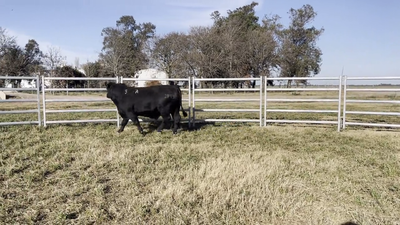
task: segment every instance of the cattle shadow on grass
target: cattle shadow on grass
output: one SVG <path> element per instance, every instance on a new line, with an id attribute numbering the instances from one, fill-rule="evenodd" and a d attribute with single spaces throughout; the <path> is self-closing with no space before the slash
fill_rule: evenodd
<path id="1" fill-rule="evenodd" d="M 196 123 L 194 127 L 190 127 L 189 122 L 181 122 L 179 125 L 178 129 L 178 133 L 185 132 L 190 132 L 195 131 L 207 126 L 219 126 L 212 122 L 206 122 Z M 141 121 L 140 123 L 142 127 L 146 130 L 144 133 L 144 135 L 151 133 L 156 132 L 158 127 L 162 122 L 162 120 L 151 120 L 153 121 L 146 120 L 145 122 Z M 167 121 L 162 132 L 169 131 L 173 132 L 172 131 L 173 125 L 173 121 L 172 120 L 168 121 Z M 136 125 L 130 120 L 128 124 L 128 126 L 133 126 L 134 129 L 137 130 Z"/>
<path id="2" fill-rule="evenodd" d="M 96 127 L 100 126 L 105 128 L 113 127 L 116 133 L 118 129 L 115 122 L 103 122 L 99 123 L 87 122 L 81 122 L 80 123 L 76 123 L 54 124 L 49 124 L 43 129 L 49 129 L 62 126 L 63 127 L 77 128 L 88 127 Z M 207 126 L 222 126 L 218 125 L 212 122 L 203 123 L 205 122 L 195 124 L 195 128 L 190 127 L 188 122 L 184 122 L 180 124 L 178 130 L 178 134 L 182 132 L 189 132 L 201 129 Z M 158 127 L 162 121 L 158 120 L 152 121 L 146 120 L 145 122 L 141 121 L 140 123 L 144 130 L 144 135 L 149 134 L 156 131 Z M 130 120 L 126 127 L 130 127 L 129 131 L 125 130 L 124 132 L 138 132 L 136 124 L 135 124 Z M 166 123 L 162 132 L 172 132 L 173 121 L 171 121 Z"/>
<path id="3" fill-rule="evenodd" d="M 178 128 L 178 134 L 184 132 L 189 132 L 196 131 L 211 127 L 245 127 L 254 126 L 254 124 L 243 122 L 224 122 L 196 121 L 194 127 L 190 127 L 188 121 L 180 122 L 180 126 Z M 116 133 L 118 129 L 115 122 L 103 122 L 99 123 L 87 122 L 81 122 L 79 123 L 52 124 L 50 124 L 43 129 L 48 129 L 52 127 L 57 127 L 61 126 L 74 128 L 85 127 L 96 127 L 98 126 L 106 128 L 113 127 Z M 153 120 L 145 119 L 145 121 L 140 121 L 140 124 L 144 130 L 144 136 L 151 133 L 156 132 L 158 127 L 162 121 L 161 119 L 157 120 Z M 127 125 L 130 129 L 128 131 L 126 130 L 123 132 L 134 132 L 134 133 L 138 132 L 136 124 L 134 124 L 130 119 Z M 172 132 L 173 121 L 167 121 L 162 132 Z"/>
<path id="4" fill-rule="evenodd" d="M 188 122 L 180 123 L 180 125 L 178 129 L 178 133 L 181 132 L 189 132 L 196 131 L 211 127 L 237 127 L 239 128 L 255 126 L 259 126 L 258 124 L 245 122 L 221 122 L 201 121 L 196 121 L 196 122 L 193 127 L 190 127 Z M 148 120 L 145 122 L 140 122 L 140 123 L 146 130 L 145 134 L 151 133 L 157 130 L 158 126 L 161 124 L 161 120 L 149 121 Z M 173 123 L 172 121 L 168 121 L 165 126 L 163 130 L 163 132 L 168 131 L 172 131 Z M 129 121 L 130 126 L 134 126 L 134 129 L 136 129 L 136 125 L 134 125 L 131 120 L 130 123 Z"/>
<path id="5" fill-rule="evenodd" d="M 339 225 L 360 225 L 356 223 L 351 221 L 347 221 L 349 222 L 345 222 Z"/>

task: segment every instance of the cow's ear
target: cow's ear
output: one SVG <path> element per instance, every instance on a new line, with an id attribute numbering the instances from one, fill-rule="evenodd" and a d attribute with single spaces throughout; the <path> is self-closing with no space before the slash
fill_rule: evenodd
<path id="1" fill-rule="evenodd" d="M 110 89 L 111 85 L 112 87 L 112 82 L 108 82 L 107 84 L 106 82 L 106 88 L 109 89 Z"/>

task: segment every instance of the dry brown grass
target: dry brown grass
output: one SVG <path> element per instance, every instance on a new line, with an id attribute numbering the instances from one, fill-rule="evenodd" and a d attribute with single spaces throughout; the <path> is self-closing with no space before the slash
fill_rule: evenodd
<path id="1" fill-rule="evenodd" d="M 45 129 L 28 126 L 1 127 L 0 194 L 0 222 L 10 224 L 48 223 L 107 224 L 312 224 L 338 224 L 349 221 L 365 224 L 398 224 L 400 207 L 400 134 L 395 132 L 380 132 L 369 130 L 347 131 L 339 133 L 330 128 L 292 127 L 271 126 L 264 128 L 253 126 L 206 126 L 197 131 L 184 131 L 173 137 L 171 132 L 150 133 L 143 138 L 131 124 L 122 134 L 116 134 L 116 126 L 100 125 L 52 126 Z"/>
<path id="2" fill-rule="evenodd" d="M 197 131 L 184 130 L 175 137 L 171 132 L 156 133 L 152 131 L 143 138 L 131 123 L 122 134 L 117 134 L 115 124 L 81 125 L 52 125 L 46 128 L 34 126 L 20 126 L 0 127 L 0 223 L 9 224 L 237 224 L 339 224 L 350 221 L 360 224 L 400 224 L 400 135 L 397 130 L 385 131 L 369 128 L 349 128 L 339 134 L 334 126 L 270 125 L 264 128 L 238 123 L 217 123 L 213 125 L 199 126 Z M 109 118 L 115 118 L 115 112 L 105 113 L 71 113 L 49 114 L 49 120 Z M 269 103 L 270 108 L 301 109 L 336 109 L 337 105 L 329 103 Z M 268 113 L 268 119 L 323 119 L 336 120 L 336 115 L 277 113 Z M 112 103 L 50 103 L 48 109 L 113 108 Z M 197 118 L 258 118 L 258 113 L 226 113 L 196 112 Z M 331 98 L 336 96 L 330 93 L 300 93 L 275 93 L 268 95 L 276 98 Z M 196 108 L 257 108 L 257 103 L 196 103 Z M 352 110 L 385 111 L 397 111 L 397 106 L 381 104 L 352 104 Z M 399 117 L 365 116 L 352 116 L 352 120 L 376 122 L 399 123 Z M 258 97 L 253 93 L 236 94 L 220 93 L 216 94 L 201 94 L 205 98 L 235 98 Z M 13 114 L 0 116 L 0 122 L 36 119 L 34 114 Z M 368 94 L 349 96 L 366 99 L 399 99 L 395 93 Z M 35 104 L 1 103 L 0 110 L 11 110 L 35 108 Z M 145 130 L 152 129 L 149 125 L 144 124 Z M 103 97 L 100 93 L 88 96 Z"/>

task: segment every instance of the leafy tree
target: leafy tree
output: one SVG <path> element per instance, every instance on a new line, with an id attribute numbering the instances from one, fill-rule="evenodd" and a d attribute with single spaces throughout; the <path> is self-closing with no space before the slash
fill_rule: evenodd
<path id="1" fill-rule="evenodd" d="M 221 51 L 224 52 L 225 63 L 225 67 L 228 72 L 228 76 L 233 77 L 242 77 L 255 70 L 250 64 L 253 56 L 248 48 L 249 40 L 254 35 L 253 31 L 259 30 L 261 26 L 257 23 L 259 18 L 255 15 L 255 7 L 259 4 L 253 1 L 251 4 L 240 7 L 232 11 L 228 10 L 228 17 L 221 17 L 219 12 L 215 11 L 212 15 L 214 22 L 213 28 L 216 30 L 216 34 L 221 40 L 222 47 Z"/>
<path id="2" fill-rule="evenodd" d="M 31 39 L 28 42 L 23 49 L 16 45 L 12 45 L 7 47 L 4 52 L 2 59 L 2 72 L 9 75 L 14 76 L 31 75 L 29 74 L 35 72 L 35 67 L 43 63 L 41 61 L 42 54 L 36 41 Z"/>
<path id="3" fill-rule="evenodd" d="M 6 75 L 15 76 L 21 76 L 25 72 L 24 63 L 24 53 L 22 48 L 16 45 L 13 46 L 9 46 L 5 49 L 2 57 L 1 66 L 1 72 Z"/>
<path id="4" fill-rule="evenodd" d="M 76 69 L 70 66 L 63 66 L 61 67 L 56 67 L 54 75 L 57 77 L 85 77 L 85 74 L 82 73 Z M 51 84 L 54 86 L 60 88 L 66 87 L 71 88 L 69 87 L 78 88 L 84 88 L 86 81 L 84 80 L 53 80 L 55 81 Z"/>
<path id="5" fill-rule="evenodd" d="M 277 67 L 277 58 L 276 51 L 278 44 L 273 37 L 272 31 L 262 28 L 264 29 L 259 29 L 248 32 L 247 37 L 247 41 L 243 52 L 244 60 L 244 65 L 247 65 L 249 73 L 257 77 L 261 75 L 267 76 L 269 77 L 271 73 L 269 72 L 273 69 Z"/>
<path id="6" fill-rule="evenodd" d="M 316 42 L 325 29 L 317 29 L 313 26 L 308 28 L 307 25 L 313 21 L 317 14 L 311 5 L 305 5 L 298 9 L 291 9 L 289 11 L 291 22 L 288 28 L 282 29 L 279 33 L 281 44 L 279 52 L 280 58 L 280 77 L 306 77 L 316 75 L 320 72 L 321 59 L 322 51 L 316 46 Z M 291 86 L 291 80 L 286 85 Z"/>
<path id="7" fill-rule="evenodd" d="M 280 76 L 307 76 L 319 73 L 322 52 L 316 45 L 316 41 L 324 30 L 306 26 L 313 20 L 316 15 L 311 6 L 306 5 L 297 10 L 291 9 L 290 14 L 291 23 L 288 28 L 284 28 L 279 22 L 280 17 L 276 15 L 264 17 L 260 24 L 255 12 L 256 2 L 252 3 L 232 10 L 228 10 L 227 16 L 223 16 L 216 10 L 210 15 L 214 22 L 212 26 L 207 27 L 199 26 L 190 28 L 188 34 L 173 32 L 153 40 L 151 44 L 151 53 L 156 66 L 164 70 L 171 76 L 184 77 L 189 74 L 200 77 L 209 78 L 242 77 L 253 75 L 257 77 L 262 75 L 270 76 L 274 70 L 278 72 Z M 238 86 L 238 82 L 228 82 L 233 86 Z M 213 82 L 206 82 L 206 86 Z M 221 84 L 227 85 L 228 81 Z"/>
<path id="8" fill-rule="evenodd" d="M 189 40 L 191 48 L 190 51 L 190 59 L 191 57 L 193 67 L 196 68 L 198 76 L 206 78 L 214 77 L 215 78 L 222 77 L 226 77 L 226 71 L 224 67 L 224 59 L 225 61 L 224 53 L 221 49 L 222 44 L 220 38 L 215 34 L 215 30 L 211 28 L 203 27 L 193 27 L 190 31 L 189 36 Z"/>
<path id="9" fill-rule="evenodd" d="M 82 69 L 84 70 L 87 77 L 102 77 L 103 73 L 102 74 L 102 69 L 101 64 L 97 61 L 95 62 L 89 62 L 85 64 L 82 65 Z"/>
<path id="10" fill-rule="evenodd" d="M 86 77 L 95 77 L 93 78 L 100 77 L 109 77 L 112 75 L 107 74 L 99 61 L 95 61 L 97 62 L 89 62 L 85 64 L 82 65 L 82 69 L 83 69 L 86 75 Z M 99 87 L 102 82 L 98 81 L 93 81 L 91 80 L 87 82 L 89 88 L 95 87 Z"/>
<path id="11" fill-rule="evenodd" d="M 146 41 L 154 36 L 155 28 L 153 24 L 149 23 L 137 24 L 135 20 L 132 16 L 122 16 L 116 23 L 116 27 L 107 27 L 102 30 L 103 44 L 102 53 L 100 54 L 100 58 L 108 72 L 116 76 L 132 76 L 138 70 L 143 69 L 148 62 L 148 59 L 144 51 Z"/>
<path id="12" fill-rule="evenodd" d="M 253 1 L 252 3 L 228 12 L 226 17 L 222 16 L 217 10 L 210 15 L 214 21 L 212 27 L 196 27 L 191 29 L 187 38 L 190 44 L 186 46 L 186 52 L 189 52 L 184 57 L 191 60 L 187 63 L 199 76 L 206 77 L 220 78 L 229 77 L 244 77 L 251 74 L 255 76 L 265 75 L 269 76 L 271 69 L 275 68 L 277 64 L 276 55 L 278 44 L 272 25 L 275 19 L 266 20 L 262 26 L 258 22 L 259 18 L 255 14 L 255 7 L 259 4 Z M 236 87 L 239 82 L 222 82 L 224 86 L 230 83 Z"/>
<path id="13" fill-rule="evenodd" d="M 156 65 L 166 72 L 171 77 L 175 66 L 176 67 L 180 60 L 182 52 L 181 46 L 179 42 L 180 38 L 183 35 L 176 32 L 173 32 L 168 34 L 161 38 L 159 38 L 155 41 L 153 53 L 152 55 L 156 62 Z"/>
<path id="14" fill-rule="evenodd" d="M 16 45 L 12 45 L 5 47 L 3 55 L 1 59 L 0 68 L 1 73 L 6 75 L 13 76 L 29 76 L 35 73 L 39 72 L 40 69 L 42 53 L 39 48 L 38 44 L 34 39 L 29 40 L 24 49 Z M 13 80 L 14 81 L 13 86 L 20 86 L 21 79 Z"/>
<path id="15" fill-rule="evenodd" d="M 43 54 L 39 47 L 39 44 L 34 40 L 32 39 L 28 41 L 29 42 L 25 45 L 24 54 L 24 60 L 25 72 L 29 74 L 35 72 L 35 68 L 36 68 L 43 63 L 42 60 Z"/>

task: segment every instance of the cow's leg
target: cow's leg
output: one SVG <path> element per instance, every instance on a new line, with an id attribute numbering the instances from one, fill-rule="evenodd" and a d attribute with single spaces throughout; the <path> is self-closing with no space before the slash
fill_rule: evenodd
<path id="1" fill-rule="evenodd" d="M 179 106 L 175 111 L 173 117 L 174 126 L 173 129 L 173 134 L 177 134 L 177 130 L 180 124 L 181 117 L 179 113 Z"/>
<path id="2" fill-rule="evenodd" d="M 121 133 L 123 131 L 129 120 L 129 118 L 123 118 L 123 119 L 120 125 L 120 130 L 119 128 L 118 133 Z"/>
<path id="3" fill-rule="evenodd" d="M 144 135 L 144 133 L 139 121 L 137 116 L 134 116 L 133 120 L 132 118 L 131 120 L 135 123 L 137 127 L 139 132 Z"/>
<path id="4" fill-rule="evenodd" d="M 165 124 L 169 119 L 170 121 L 170 114 L 166 114 L 168 115 L 162 115 L 162 121 L 158 128 L 157 127 L 157 132 L 161 132 L 164 128 Z"/>
<path id="5" fill-rule="evenodd" d="M 143 129 L 142 128 L 139 122 L 138 117 L 138 116 L 131 112 L 128 113 L 128 118 L 132 120 L 132 121 L 137 127 L 139 132 L 144 135 Z"/>

